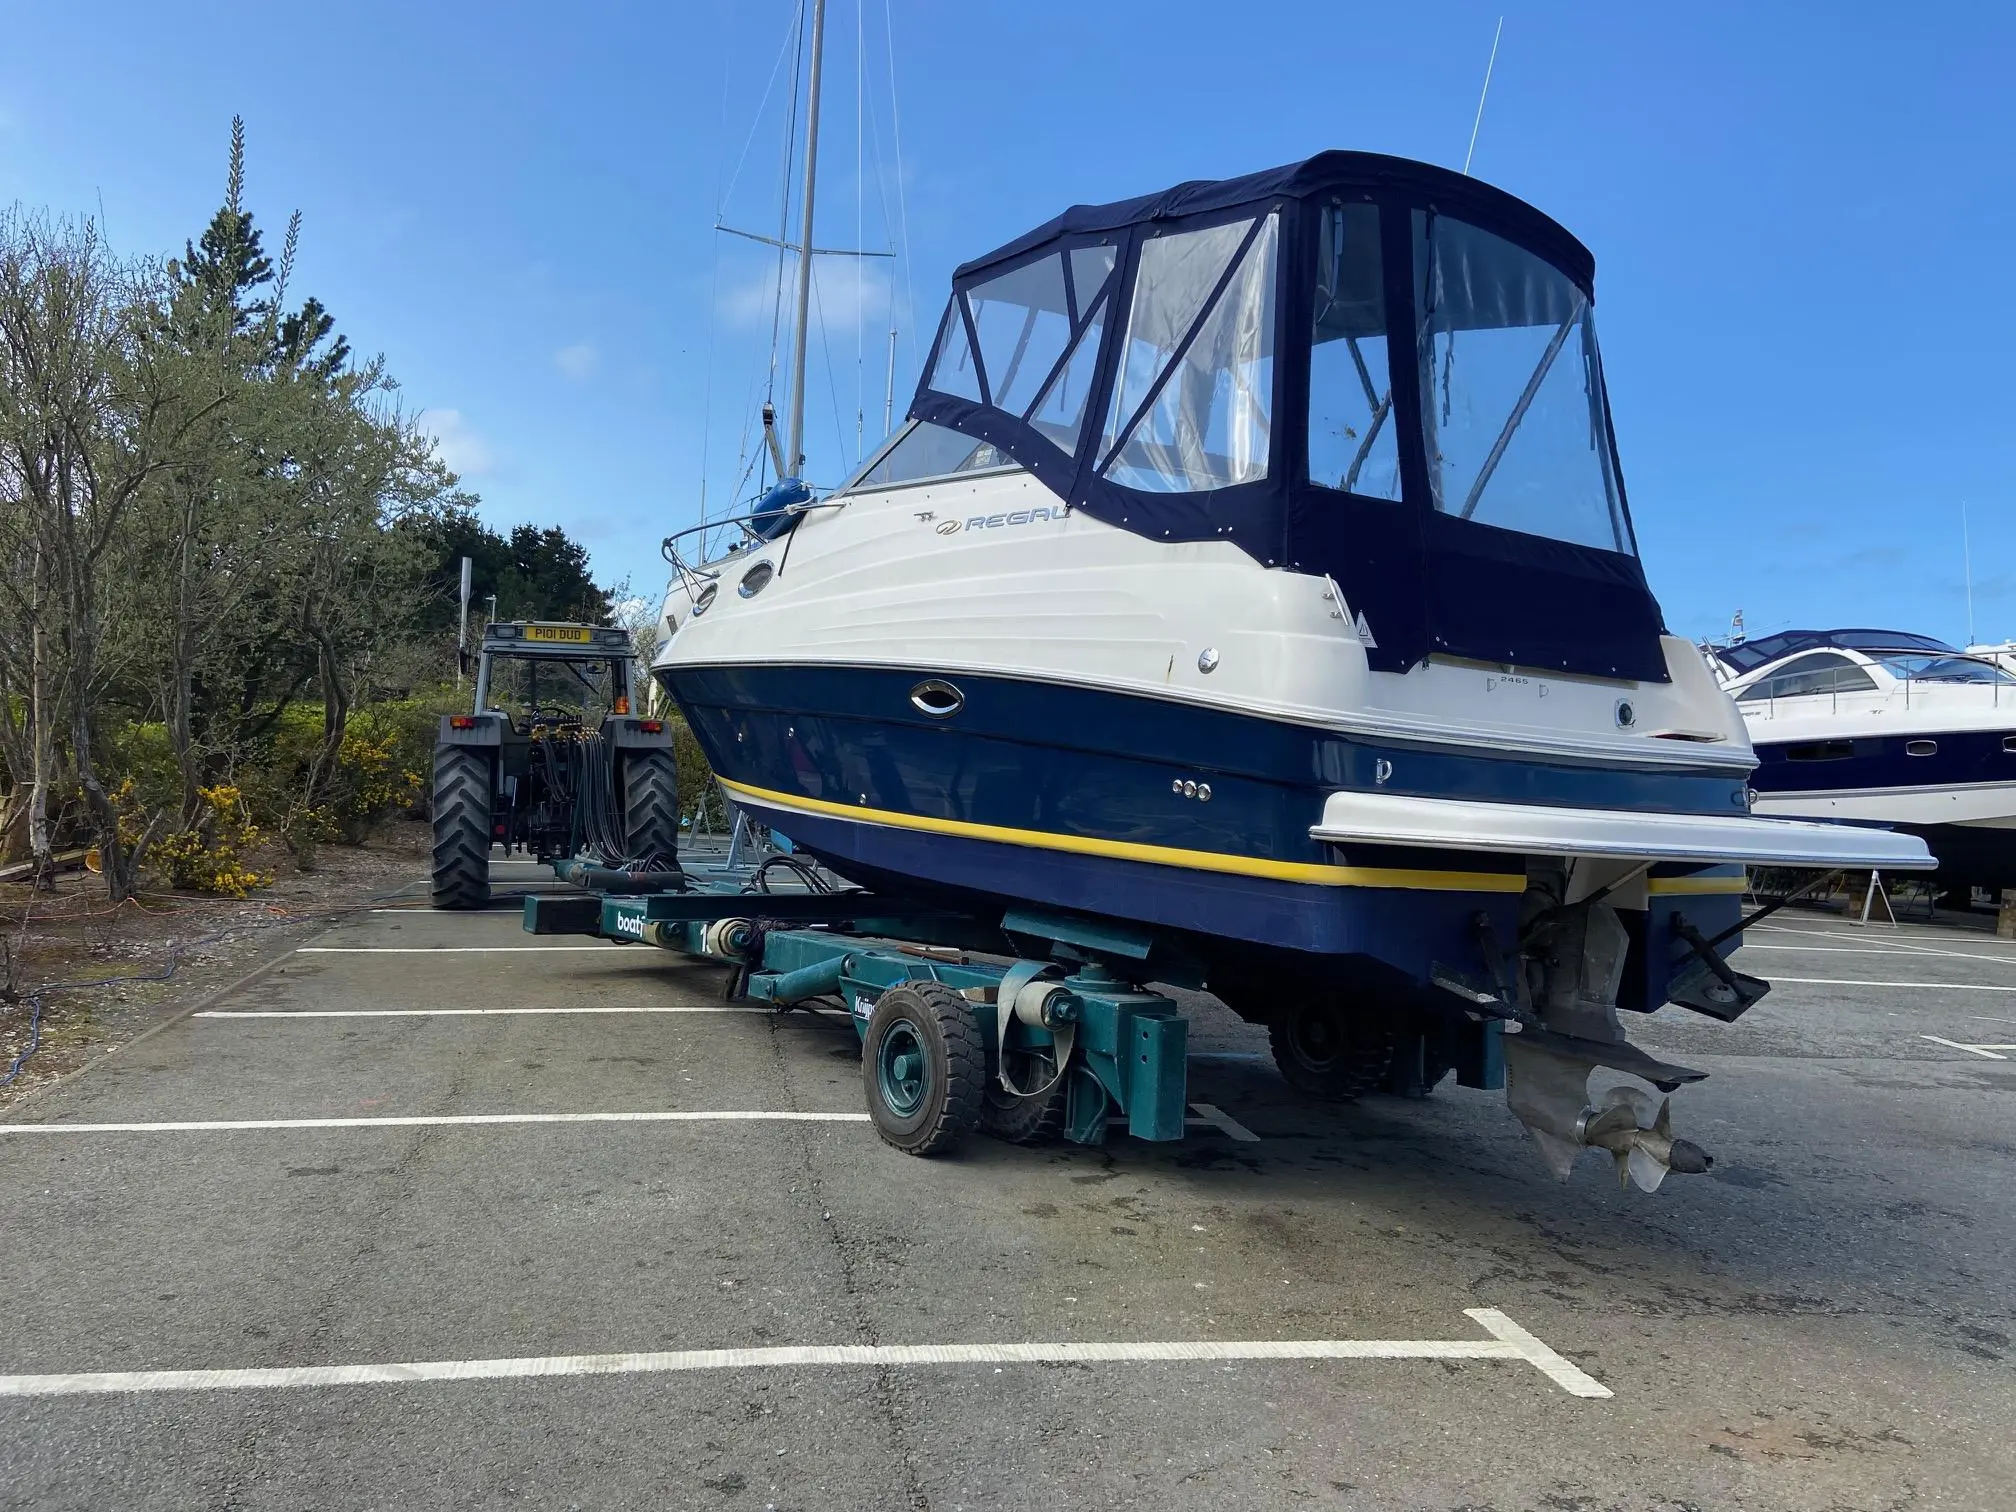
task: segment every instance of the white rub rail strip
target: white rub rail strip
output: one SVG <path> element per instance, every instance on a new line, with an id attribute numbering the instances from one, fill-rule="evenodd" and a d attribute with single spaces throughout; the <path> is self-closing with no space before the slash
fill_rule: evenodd
<path id="1" fill-rule="evenodd" d="M 1608 1399 L 1614 1393 L 1494 1308 L 1470 1308 L 1466 1313 L 1494 1337 L 1487 1340 L 1367 1340 L 1118 1342 L 796 1346 L 325 1366 L 0 1375 L 0 1397 L 295 1388 L 821 1366 L 925 1366 L 929 1365 L 1333 1359 L 1524 1359 L 1573 1396 Z"/>

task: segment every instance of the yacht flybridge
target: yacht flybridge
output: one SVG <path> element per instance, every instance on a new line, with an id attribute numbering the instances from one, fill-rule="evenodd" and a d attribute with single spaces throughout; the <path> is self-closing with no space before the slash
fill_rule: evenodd
<path id="1" fill-rule="evenodd" d="M 1973 886 L 1995 891 L 2016 885 L 2016 682 L 1995 647 L 1962 652 L 1931 637 L 1876 628 L 1825 631 L 1789 631 L 1716 649 L 1725 682 L 1746 722 L 1760 763 L 1752 781 L 1757 813 L 1884 824 L 1924 838 L 1939 859 L 1938 882 L 1964 905 Z"/>
<path id="2" fill-rule="evenodd" d="M 1271 1032 L 1282 1069 L 1303 1090 L 1346 1094 L 1382 1083 L 1500 1085 L 1557 1170 L 1601 1146 L 1644 1186 L 1706 1158 L 1671 1133 L 1662 1092 L 1700 1076 L 1630 1047 L 1618 1014 L 1678 1005 L 1731 1020 L 1767 989 L 1723 961 L 1739 934 L 1745 863 L 1902 870 L 1932 864 L 1922 841 L 1874 829 L 1761 818 L 1747 804 L 1755 758 L 1736 710 L 1693 645 L 1667 634 L 1636 552 L 1595 337 L 1591 253 L 1546 215 L 1469 177 L 1391 157 L 1332 151 L 1284 168 L 1075 209 L 959 269 L 907 421 L 846 485 L 824 499 L 788 482 L 744 523 L 742 544 L 717 560 L 686 560 L 675 536 L 659 676 L 735 801 L 850 880 L 975 915 L 1079 918 L 1109 968 L 1203 983 Z"/>

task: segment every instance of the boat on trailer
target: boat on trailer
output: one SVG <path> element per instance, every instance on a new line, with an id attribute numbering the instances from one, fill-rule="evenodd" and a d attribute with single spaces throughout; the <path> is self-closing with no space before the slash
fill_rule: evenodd
<path id="1" fill-rule="evenodd" d="M 1204 985 L 1269 1032 L 1287 1080 L 1317 1095 L 1430 1087 L 1454 1065 L 1470 1085 L 1498 1084 L 1558 1172 L 1599 1146 L 1645 1187 L 1706 1157 L 1672 1135 L 1663 1093 L 1700 1076 L 1631 1047 L 1619 1015 L 1677 1005 L 1732 1020 L 1767 990 L 1724 960 L 1740 937 L 1746 865 L 1905 870 L 1931 865 L 1922 841 L 1876 829 L 1757 817 L 1749 807 L 1754 755 L 1735 707 L 1694 645 L 1668 634 L 1637 555 L 1595 335 L 1592 255 L 1560 225 L 1512 196 L 1448 170 L 1385 156 L 1329 151 L 1298 164 L 1067 212 L 959 269 L 906 422 L 844 485 L 823 498 L 790 478 L 740 522 L 740 543 L 710 560 L 672 536 L 664 647 L 653 665 L 736 804 L 853 883 L 973 918 L 1024 920 L 1018 939 L 1050 938 L 1136 979 Z M 1013 1016 L 1003 1011 L 995 1053 L 1006 1059 Z"/>

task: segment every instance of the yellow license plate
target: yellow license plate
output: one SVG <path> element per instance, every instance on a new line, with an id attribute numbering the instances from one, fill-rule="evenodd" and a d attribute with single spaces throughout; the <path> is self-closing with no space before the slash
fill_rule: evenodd
<path id="1" fill-rule="evenodd" d="M 562 627 L 531 625 L 526 628 L 525 636 L 527 640 L 557 643 L 592 643 L 592 630 L 584 627 Z"/>

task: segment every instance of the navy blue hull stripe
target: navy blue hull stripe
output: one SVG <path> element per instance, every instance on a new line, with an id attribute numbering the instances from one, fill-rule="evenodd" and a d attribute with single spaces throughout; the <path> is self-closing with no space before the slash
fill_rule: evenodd
<path id="1" fill-rule="evenodd" d="M 2005 748 L 2005 741 L 2016 738 L 2016 721 L 2009 730 L 1910 734 L 1756 743 L 1760 764 L 1751 781 L 1759 792 L 1835 792 L 2016 782 L 2016 752 Z M 1931 748 L 1927 754 L 1910 755 L 1912 745 Z"/>

